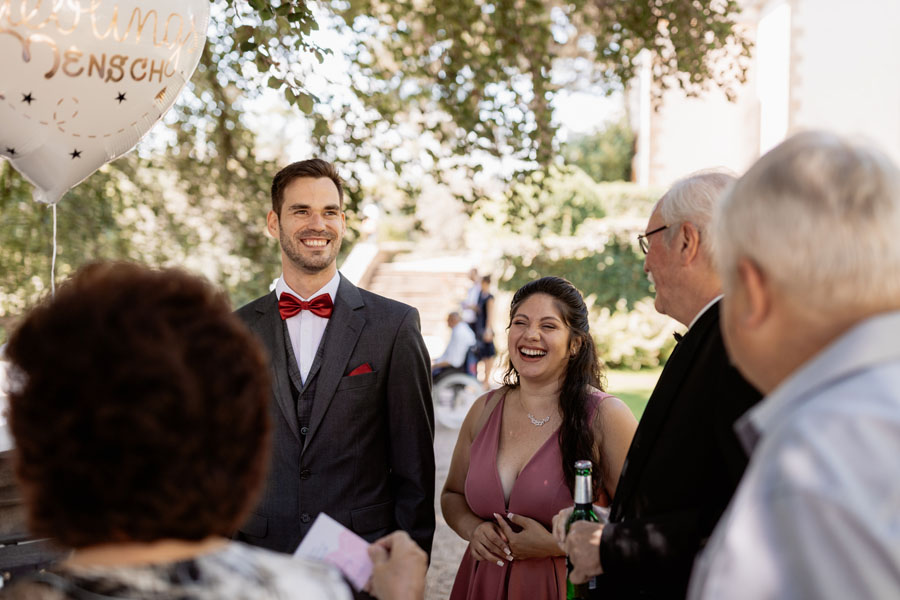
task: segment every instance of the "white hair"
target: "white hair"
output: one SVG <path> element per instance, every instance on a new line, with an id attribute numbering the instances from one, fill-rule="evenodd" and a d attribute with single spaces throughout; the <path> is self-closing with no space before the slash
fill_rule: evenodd
<path id="1" fill-rule="evenodd" d="M 670 227 L 664 233 L 668 245 L 677 234 L 680 224 L 687 222 L 691 223 L 701 232 L 700 241 L 701 252 L 709 256 L 710 248 L 707 232 L 716 206 L 727 190 L 736 180 L 735 176 L 722 171 L 707 170 L 694 173 L 679 180 L 664 194 L 657 204 L 662 222 Z"/>
<path id="2" fill-rule="evenodd" d="M 729 191 L 716 212 L 713 225 L 714 256 L 726 293 L 734 286 L 738 259 L 748 258 L 781 290 L 814 311 L 831 312 L 900 301 L 900 171 L 883 153 L 870 147 L 823 132 L 807 132 L 793 136 L 762 157 Z"/>

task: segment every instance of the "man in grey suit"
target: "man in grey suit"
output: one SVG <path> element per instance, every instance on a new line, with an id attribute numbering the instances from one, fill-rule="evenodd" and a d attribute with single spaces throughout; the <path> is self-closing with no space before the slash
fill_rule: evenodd
<path id="1" fill-rule="evenodd" d="M 426 552 L 430 552 L 434 530 L 434 428 L 429 359 L 419 328 L 417 309 L 356 287 L 337 272 L 336 261 L 345 229 L 342 181 L 332 164 L 318 158 L 290 164 L 275 176 L 272 186 L 272 209 L 267 216 L 268 231 L 280 241 L 283 272 L 274 291 L 240 308 L 236 314 L 259 336 L 268 351 L 272 377 L 271 417 L 273 425 L 271 462 L 264 495 L 236 537 L 242 541 L 282 552 L 293 552 L 322 511 L 371 542 L 399 528 L 405 530 Z"/>

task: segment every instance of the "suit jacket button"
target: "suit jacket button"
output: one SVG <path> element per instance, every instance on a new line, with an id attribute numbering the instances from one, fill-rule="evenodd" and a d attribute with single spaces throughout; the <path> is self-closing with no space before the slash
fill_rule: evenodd
<path id="1" fill-rule="evenodd" d="M 311 474 L 310 470 L 306 469 L 302 469 L 299 475 L 300 475 L 300 479 L 305 480 L 309 478 Z"/>
<path id="2" fill-rule="evenodd" d="M 310 514 L 306 513 L 302 513 L 300 517 L 301 522 L 305 524 L 305 523 L 309 523 L 311 520 Z"/>
<path id="3" fill-rule="evenodd" d="M 304 426 L 300 430 L 301 435 L 305 436 L 306 435 L 308 434 L 309 430 L 309 428 Z"/>

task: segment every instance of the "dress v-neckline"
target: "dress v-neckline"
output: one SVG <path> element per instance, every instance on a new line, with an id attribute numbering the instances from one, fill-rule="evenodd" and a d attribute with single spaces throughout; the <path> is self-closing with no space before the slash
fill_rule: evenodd
<path id="1" fill-rule="evenodd" d="M 494 411 L 500 411 L 497 417 L 496 436 L 493 455 L 494 467 L 493 471 L 505 509 L 505 513 L 509 511 L 509 504 L 521 476 L 539 454 L 543 451 L 550 441 L 558 438 L 559 425 L 554 431 L 536 451 L 532 454 L 519 471 L 510 489 L 509 496 L 507 499 L 503 485 L 502 478 L 500 477 L 498 459 L 500 436 L 502 435 L 503 409 L 509 390 L 507 390 L 494 409 Z"/>

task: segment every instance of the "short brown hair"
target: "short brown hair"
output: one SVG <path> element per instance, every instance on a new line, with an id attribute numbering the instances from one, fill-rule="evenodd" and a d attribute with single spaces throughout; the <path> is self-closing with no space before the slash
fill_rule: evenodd
<path id="1" fill-rule="evenodd" d="M 15 465 L 27 508 L 31 533 L 51 537 L 68 548 L 129 541 L 146 542 L 166 538 L 197 540 L 213 535 L 231 535 L 246 515 L 263 480 L 269 440 L 267 367 L 261 347 L 232 311 L 226 297 L 201 278 L 174 269 L 154 270 L 133 264 L 103 262 L 83 267 L 49 299 L 31 310 L 9 341 L 7 355 L 12 364 L 9 421 L 16 445 Z"/>
<path id="2" fill-rule="evenodd" d="M 341 208 L 343 205 L 343 181 L 334 165 L 322 159 L 315 158 L 302 161 L 295 162 L 285 167 L 275 175 L 271 189 L 272 209 L 279 218 L 284 199 L 284 190 L 294 179 L 305 178 L 330 178 L 338 190 Z"/>

